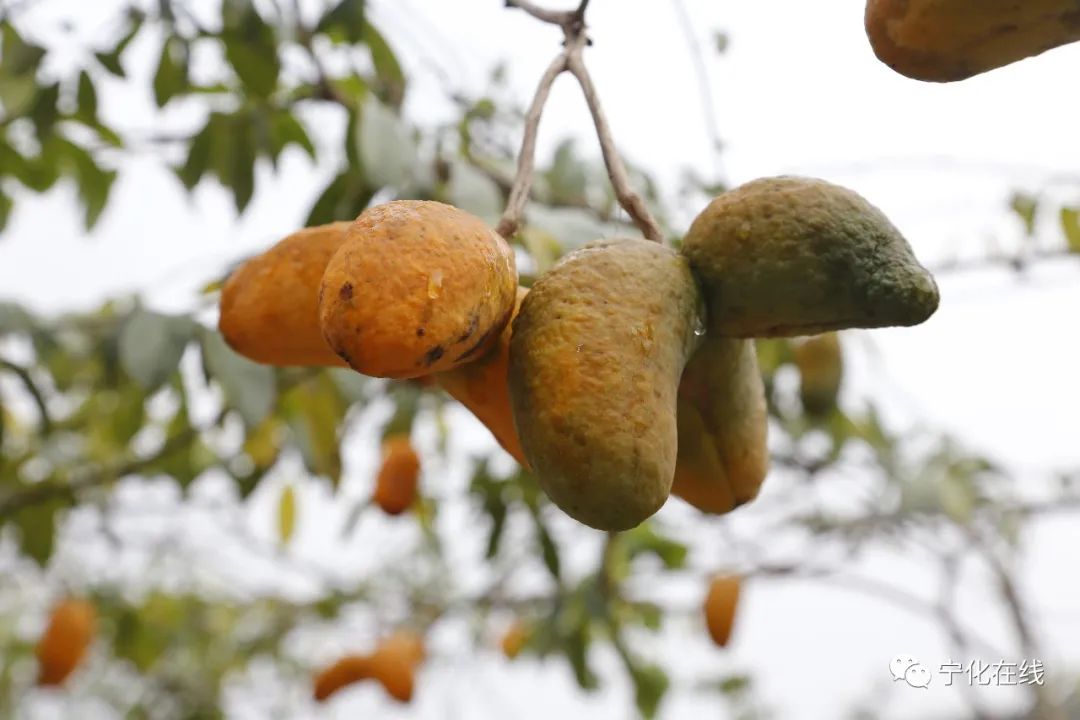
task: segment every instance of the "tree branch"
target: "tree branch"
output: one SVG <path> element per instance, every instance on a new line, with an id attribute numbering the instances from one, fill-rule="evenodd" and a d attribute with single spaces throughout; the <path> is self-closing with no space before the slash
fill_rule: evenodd
<path id="1" fill-rule="evenodd" d="M 593 118 L 607 172 L 618 201 L 634 223 L 647 239 L 662 243 L 663 239 L 661 229 L 642 199 L 631 187 L 626 169 L 618 153 L 595 87 L 580 54 L 575 52 L 568 57 L 569 70 L 578 81 Z"/>
<path id="2" fill-rule="evenodd" d="M 511 189 L 506 208 L 496 228 L 496 232 L 506 238 L 512 237 L 517 231 L 522 219 L 524 208 L 530 194 L 535 168 L 535 148 L 539 125 L 543 110 L 555 80 L 567 67 L 570 46 L 551 62 L 542 76 L 526 116 L 525 126 L 521 149 L 519 154 L 517 171 Z"/>

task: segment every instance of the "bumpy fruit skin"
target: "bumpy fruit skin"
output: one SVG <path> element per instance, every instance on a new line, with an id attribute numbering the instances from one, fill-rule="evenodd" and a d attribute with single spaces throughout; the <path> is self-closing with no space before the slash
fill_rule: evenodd
<path id="1" fill-rule="evenodd" d="M 800 398 L 804 411 L 812 417 L 818 418 L 828 415 L 836 407 L 843 376 L 843 359 L 841 346 L 838 334 L 834 332 L 808 338 L 794 345 L 794 362 L 800 374 Z"/>
<path id="2" fill-rule="evenodd" d="M 462 366 L 435 376 L 438 383 L 446 392 L 465 406 L 489 429 L 500 445 L 524 467 L 528 467 L 514 424 L 509 392 L 508 375 L 510 344 L 512 325 L 507 323 L 494 347 L 483 357 Z M 520 286 L 512 318 L 516 318 L 528 290 Z"/>
<path id="3" fill-rule="evenodd" d="M 370 658 L 371 676 L 380 682 L 389 695 L 400 702 L 406 703 L 411 700 L 414 689 L 416 667 L 424 660 L 425 654 L 423 639 L 414 633 L 402 630 L 387 636 L 378 646 Z"/>
<path id="4" fill-rule="evenodd" d="M 741 585 L 741 579 L 737 576 L 721 576 L 713 579 L 710 583 L 704 602 L 703 610 L 708 632 L 714 643 L 718 646 L 726 646 L 730 639 L 736 614 Z"/>
<path id="5" fill-rule="evenodd" d="M 503 636 L 500 643 L 503 654 L 507 659 L 512 660 L 518 656 L 528 640 L 529 636 L 529 631 L 527 626 L 521 620 L 517 620 L 512 623 Z"/>
<path id="6" fill-rule="evenodd" d="M 288 236 L 263 253 L 249 260 L 231 274 L 221 290 L 219 328 L 224 338 L 235 351 L 259 363 L 278 366 L 345 366 L 345 362 L 333 352 L 322 337 L 318 322 L 318 293 L 323 273 L 330 259 L 343 245 L 350 222 L 340 222 L 301 230 Z"/>
<path id="7" fill-rule="evenodd" d="M 372 677 L 371 660 L 368 656 L 354 655 L 348 655 L 341 658 L 331 665 L 325 668 L 316 675 L 313 682 L 313 696 L 316 701 L 322 702 L 344 687 L 368 678 Z"/>
<path id="8" fill-rule="evenodd" d="M 39 669 L 37 683 L 42 686 L 60 686 L 83 660 L 96 632 L 97 614 L 93 605 L 86 600 L 68 598 L 61 601 L 52 609 L 46 630 L 37 643 L 36 652 Z"/>
<path id="9" fill-rule="evenodd" d="M 925 321 L 938 308 L 938 289 L 932 277 L 916 260 L 907 242 L 881 211 L 852 191 L 818 179 L 783 176 L 752 181 L 715 198 L 694 220 L 681 247 L 701 281 L 708 305 L 709 329 L 715 336 L 756 337 L 805 335 L 852 327 L 911 326 Z"/>
<path id="10" fill-rule="evenodd" d="M 700 327 L 700 293 L 685 259 L 669 248 L 648 241 L 623 239 L 600 242 L 567 255 L 534 284 L 513 324 L 509 372 L 512 410 L 524 452 L 544 491 L 566 514 L 601 531 L 633 528 L 658 510 L 668 497 L 674 473 L 677 446 L 676 393 L 684 365 L 699 341 L 695 331 Z"/>
<path id="11" fill-rule="evenodd" d="M 733 338 L 712 338 L 707 338 L 692 356 L 683 373 L 678 392 L 678 453 L 672 492 L 703 512 L 714 514 L 725 513 L 755 498 L 768 471 L 769 459 L 767 444 L 767 405 L 753 341 Z"/>
<path id="12" fill-rule="evenodd" d="M 1073 0 L 890 0 L 868 0 L 865 15 L 865 27 L 873 49 L 880 60 L 905 76 L 918 80 L 944 82 L 961 80 L 1080 39 L 1080 4 Z"/>
<path id="13" fill-rule="evenodd" d="M 514 308 L 517 284 L 514 254 L 508 244 L 477 217 L 446 204 L 430 201 L 398 200 L 365 210 L 348 229 L 346 242 L 327 264 L 319 292 L 320 324 L 327 343 L 354 369 L 369 376 L 409 378 L 450 369 L 480 357 L 497 341 Z"/>
<path id="14" fill-rule="evenodd" d="M 382 463 L 378 472 L 372 500 L 388 515 L 399 515 L 410 507 L 416 499 L 420 472 L 420 458 L 412 445 L 408 435 L 391 435 L 384 440 L 382 450 Z"/>

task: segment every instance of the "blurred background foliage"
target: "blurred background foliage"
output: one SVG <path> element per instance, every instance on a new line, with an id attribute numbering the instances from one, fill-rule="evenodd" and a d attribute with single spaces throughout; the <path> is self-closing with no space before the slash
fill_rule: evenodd
<path id="1" fill-rule="evenodd" d="M 514 618 L 529 627 L 523 654 L 565 662 L 580 688 L 593 689 L 603 680 L 595 658 L 603 652 L 628 679 L 640 714 L 651 718 L 671 691 L 712 693 L 739 718 L 766 717 L 749 674 L 677 678 L 648 651 L 647 638 L 672 622 L 699 628 L 687 642 L 707 643 L 695 603 L 673 602 L 657 590 L 666 583 L 701 588 L 714 571 L 736 571 L 746 579 L 796 575 L 868 593 L 935 618 L 962 654 L 982 642 L 948 604 L 958 562 L 980 562 L 995 576 L 998 602 L 1012 619 L 1017 643 L 1012 655 L 1039 656 L 1013 581 L 1026 522 L 1040 514 L 1067 510 L 1080 500 L 1075 469 L 1047 479 L 1043 501 L 1024 499 L 1006 468 L 930 431 L 900 436 L 884 424 L 873 400 L 843 392 L 844 354 L 873 351 L 866 334 L 758 342 L 768 392 L 774 469 L 764 497 L 750 507 L 768 531 L 742 537 L 673 498 L 663 513 L 635 530 L 609 538 L 560 517 L 531 478 L 490 441 L 474 452 L 450 452 L 461 414 L 437 388 L 368 379 L 346 370 L 270 369 L 235 355 L 213 327 L 216 294 L 227 267 L 184 314 L 163 315 L 126 296 L 84 312 L 42 318 L 10 301 L 0 307 L 0 716 L 25 717 L 33 691 L 35 643 L 52 601 L 69 593 L 92 599 L 101 624 L 90 658 L 68 689 L 78 718 L 94 709 L 129 718 L 215 718 L 241 707 L 304 716 L 313 671 L 394 626 L 432 632 L 450 620 L 469 628 L 468 644 L 436 643 L 432 672 L 477 648 L 498 646 L 493 637 Z M 18 1 L 0 10 L 0 229 L 24 197 L 66 182 L 76 188 L 87 228 L 96 224 L 127 161 L 151 148 L 163 148 L 182 193 L 214 183 L 244 212 L 257 190 L 258 166 L 276 167 L 283 153 L 317 154 L 315 110 L 347 117 L 333 152 L 341 167 L 310 208 L 307 225 L 352 218 L 371 204 L 395 197 L 443 200 L 495 222 L 510 190 L 523 111 L 508 95 L 503 69 L 494 68 L 486 95 L 454 98 L 460 118 L 445 125 L 413 124 L 400 113 L 410 86 L 390 38 L 368 20 L 362 0 L 338 0 L 309 18 L 287 1 L 224 0 L 214 17 L 195 16 L 182 1 L 132 3 L 95 50 L 61 73 L 48 61 L 65 38 L 35 37 L 22 28 Z M 567 140 L 539 172 L 517 245 L 525 285 L 566 251 L 595 238 L 634 231 L 617 208 L 600 161 Z M 202 116 L 189 132 L 141 136 L 104 122 L 97 103 L 101 84 L 126 81 L 128 46 L 145 33 L 160 45 L 148 93 L 165 116 L 180 104 Z M 350 443 L 370 450 L 383 434 L 413 432 L 424 458 L 423 493 L 410 513 L 393 521 L 376 518 L 365 469 L 352 468 L 343 449 Z M 319 485 L 342 511 L 342 553 L 353 535 L 391 537 L 345 574 L 298 560 L 287 551 L 305 509 L 299 488 Z M 920 548 L 941 571 L 928 594 L 847 576 L 846 567 L 876 545 Z M 232 553 L 233 570 L 192 567 L 169 534 L 155 533 L 155 515 L 191 514 L 189 529 Z M 1056 216 L 1063 252 L 1080 252 L 1078 208 L 1049 206 L 1038 194 L 1017 193 L 1011 207 L 1033 235 L 1038 213 Z M 251 496 L 259 492 L 274 495 L 276 538 L 256 536 L 245 521 Z M 1069 685 L 1030 688 L 1030 716 L 1063 717 Z M 634 182 L 672 237 L 680 236 L 649 175 L 634 169 Z M 692 181 L 685 192 L 701 200 L 723 189 L 722 178 Z M 267 562 L 272 571 L 245 580 L 242 569 Z M 568 561 L 569 548 L 588 550 L 589 562 Z"/>

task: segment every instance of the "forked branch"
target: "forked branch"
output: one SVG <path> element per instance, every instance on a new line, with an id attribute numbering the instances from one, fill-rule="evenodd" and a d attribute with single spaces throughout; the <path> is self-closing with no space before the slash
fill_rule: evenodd
<path id="1" fill-rule="evenodd" d="M 624 163 L 619 155 L 597 93 L 582 56 L 583 48 L 589 44 L 584 16 L 590 0 L 581 0 L 577 9 L 572 11 L 552 11 L 541 8 L 526 0 L 506 0 L 506 6 L 522 9 L 533 17 L 547 23 L 558 25 L 564 32 L 564 48 L 547 69 L 541 79 L 527 114 L 517 170 L 505 210 L 496 228 L 499 234 L 508 238 L 516 233 L 521 223 L 525 205 L 529 197 L 535 171 L 535 149 L 540 119 L 555 79 L 564 71 L 568 71 L 575 76 L 582 90 L 594 122 L 606 169 L 618 202 L 646 238 L 663 243 L 662 230 L 641 197 L 632 189 Z"/>

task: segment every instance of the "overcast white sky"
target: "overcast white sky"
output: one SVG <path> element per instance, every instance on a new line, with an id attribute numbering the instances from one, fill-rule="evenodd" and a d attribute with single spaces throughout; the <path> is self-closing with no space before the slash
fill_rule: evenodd
<path id="1" fill-rule="evenodd" d="M 904 79 L 876 61 L 862 32 L 862 0 L 686 1 L 695 35 L 707 51 L 718 28 L 732 38 L 726 56 L 707 52 L 712 98 L 725 148 L 719 164 L 732 184 L 777 173 L 811 174 L 853 187 L 887 212 L 929 266 L 958 255 L 978 258 L 991 244 L 1016 248 L 1021 226 L 1005 210 L 1012 189 L 1043 190 L 1049 177 L 1080 174 L 1079 98 L 1076 91 L 1080 46 L 1067 47 L 961 83 L 937 86 Z M 1080 268 L 1074 260 L 1033 267 L 1022 280 L 1000 270 L 941 276 L 942 309 L 922 327 L 861 333 L 849 342 L 850 396 L 886 397 L 890 417 L 903 426 L 945 429 L 1035 479 L 1048 468 L 1080 464 L 1080 321 Z M 258 249 L 297 227 L 335 165 L 326 159 L 316 169 L 294 154 L 277 177 L 265 181 L 245 217 L 237 219 L 227 196 L 206 186 L 188 200 L 158 162 L 126 163 L 112 202 L 94 235 L 85 237 L 66 188 L 42 197 L 20 196 L 17 211 L 0 241 L 0 294 L 48 312 L 79 307 L 119 293 L 142 290 L 151 304 L 176 309 L 190 305 L 191 290 L 233 258 Z M 663 652 L 686 662 L 753 668 L 779 718 L 829 718 L 878 684 L 888 684 L 887 662 L 901 651 L 944 663 L 947 646 L 934 628 L 858 596 L 794 583 L 752 586 L 731 655 L 683 648 L 676 632 L 665 636 Z M 707 177 L 714 169 L 696 76 L 673 1 L 594 0 L 588 11 L 595 44 L 586 54 L 621 149 L 674 188 L 687 167 Z M 370 9 L 415 77 L 407 110 L 420 123 L 444 113 L 447 107 L 425 56 L 440 64 L 460 87 L 480 91 L 493 64 L 506 60 L 514 89 L 523 101 L 558 47 L 558 32 L 503 8 L 501 0 L 371 0 Z M 569 678 L 560 667 L 499 669 L 499 663 L 482 661 L 464 677 L 445 671 L 431 682 L 454 694 L 461 717 L 509 717 L 485 690 L 501 683 L 517 717 L 581 716 L 624 718 L 623 687 L 589 700 L 565 691 Z M 1080 662 L 1080 591 L 1069 578 L 1076 534 L 1065 523 L 1032 537 L 1031 564 L 1024 587 L 1044 618 L 1040 629 L 1056 654 L 1057 670 Z M 591 155 L 595 146 L 586 110 L 568 78 L 553 91 L 541 130 L 542 157 L 569 134 Z M 931 709 L 956 707 L 962 691 L 933 685 L 926 692 L 890 686 L 888 718 L 923 718 Z M 117 91 L 104 112 L 131 128 L 152 128 L 156 119 L 147 105 Z M 107 35 L 107 3 L 52 0 L 45 5 Z M 892 556 L 865 562 L 878 575 L 924 583 L 922 571 Z M 664 717 L 718 716 L 714 706 L 685 699 L 670 704 Z M 990 622 L 976 582 L 966 599 L 973 623 Z M 444 693 L 421 696 L 422 717 L 443 717 Z M 1080 202 L 1080 185 L 1054 188 L 1060 198 Z M 39 12 L 32 28 L 48 33 L 54 14 Z M 1045 243 L 1061 242 L 1051 223 L 1045 225 Z M 153 68 L 131 63 L 137 81 Z"/>

